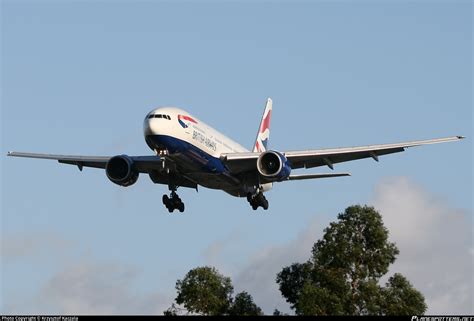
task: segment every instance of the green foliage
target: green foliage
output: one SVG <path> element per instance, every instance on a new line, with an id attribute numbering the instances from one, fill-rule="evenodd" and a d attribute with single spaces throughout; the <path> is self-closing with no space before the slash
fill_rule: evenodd
<path id="1" fill-rule="evenodd" d="M 214 267 L 199 267 L 189 271 L 183 280 L 178 280 L 176 284 L 176 288 L 178 295 L 175 300 L 177 304 L 183 304 L 187 311 L 191 313 L 197 313 L 207 315 L 221 315 L 226 313 L 230 306 L 232 299 L 233 287 L 230 278 L 222 276 Z"/>
<path id="2" fill-rule="evenodd" d="M 337 269 L 354 280 L 358 280 L 370 278 L 379 278 L 388 272 L 388 266 L 395 261 L 395 257 L 399 252 L 394 243 L 388 242 L 388 230 L 384 227 L 381 216 L 373 207 L 363 206 L 351 206 L 346 209 L 344 213 L 339 214 L 337 223 L 331 223 L 329 227 L 325 229 L 324 237 L 315 244 L 312 251 L 313 257 L 313 261 L 324 267 L 331 269 Z"/>
<path id="3" fill-rule="evenodd" d="M 276 282 L 280 285 L 280 290 L 282 294 L 291 305 L 294 309 L 300 295 L 304 284 L 309 277 L 311 267 L 310 263 L 295 263 L 290 266 L 284 268 L 277 276 Z"/>
<path id="4" fill-rule="evenodd" d="M 423 295 L 413 287 L 407 279 L 402 274 L 395 273 L 388 281 L 382 292 L 383 294 L 383 309 L 386 315 L 418 315 L 423 314 L 427 307 L 424 301 Z"/>
<path id="5" fill-rule="evenodd" d="M 319 287 L 307 281 L 302 288 L 301 293 L 296 303 L 295 307 L 297 314 L 304 315 L 328 315 L 326 314 L 339 315 L 344 314 L 343 307 L 340 298 L 334 293 L 327 288 Z"/>
<path id="6" fill-rule="evenodd" d="M 289 316 L 289 314 L 283 313 L 277 309 L 274 309 L 274 311 L 272 315 L 275 316 Z"/>
<path id="7" fill-rule="evenodd" d="M 399 275 L 392 277 L 385 288 L 381 288 L 378 284 L 379 279 L 388 272 L 389 265 L 394 262 L 399 252 L 395 244 L 388 241 L 388 230 L 384 227 L 381 215 L 372 207 L 351 206 L 338 216 L 338 222 L 333 222 L 325 231 L 323 238 L 314 244 L 310 260 L 303 264 L 296 263 L 288 267 L 283 268 L 276 279 L 282 294 L 298 315 L 369 315 L 400 314 L 422 314 L 426 309 L 423 296 L 409 284 L 403 276 Z"/>
<path id="8" fill-rule="evenodd" d="M 263 315 L 261 308 L 256 305 L 253 301 L 253 299 L 251 295 L 244 291 L 236 295 L 234 300 L 229 310 L 229 315 L 244 316 L 254 316 Z"/>
<path id="9" fill-rule="evenodd" d="M 178 294 L 175 299 L 176 305 L 173 303 L 171 307 L 164 311 L 164 315 L 171 316 L 182 314 L 184 312 L 195 314 L 212 315 L 263 315 L 262 309 L 255 304 L 251 295 L 246 292 L 237 293 L 234 300 L 232 297 L 233 289 L 231 279 L 222 275 L 213 267 L 199 267 L 189 271 L 185 276 L 183 280 L 178 280 L 176 284 L 176 289 Z M 177 306 L 178 305 L 183 305 L 184 309 Z"/>
<path id="10" fill-rule="evenodd" d="M 163 314 L 165 316 L 177 316 L 178 314 L 179 308 L 173 303 L 171 307 L 164 311 Z"/>

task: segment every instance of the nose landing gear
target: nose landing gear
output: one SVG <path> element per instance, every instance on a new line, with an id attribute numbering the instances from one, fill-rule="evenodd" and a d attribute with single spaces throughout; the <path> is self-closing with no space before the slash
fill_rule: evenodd
<path id="1" fill-rule="evenodd" d="M 247 199 L 251 206 L 253 210 L 257 210 L 258 207 L 262 207 L 265 210 L 267 210 L 269 206 L 269 203 L 265 196 L 264 196 L 262 192 L 258 192 L 257 194 L 253 195 L 250 193 L 247 194 Z"/>

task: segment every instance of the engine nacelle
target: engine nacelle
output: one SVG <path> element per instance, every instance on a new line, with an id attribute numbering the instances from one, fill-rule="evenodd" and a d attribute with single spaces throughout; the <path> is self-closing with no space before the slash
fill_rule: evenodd
<path id="1" fill-rule="evenodd" d="M 125 155 L 119 155 L 111 158 L 107 163 L 105 169 L 107 177 L 114 183 L 118 185 L 126 187 L 134 184 L 138 179 L 139 173 L 135 170 L 133 164 L 133 160 L 129 156 Z"/>
<path id="2" fill-rule="evenodd" d="M 286 157 L 282 154 L 278 152 L 274 151 L 266 151 L 260 155 L 257 161 L 257 168 L 259 172 L 263 177 L 269 181 L 280 181 L 284 180 L 288 178 L 291 172 L 291 167 Z"/>

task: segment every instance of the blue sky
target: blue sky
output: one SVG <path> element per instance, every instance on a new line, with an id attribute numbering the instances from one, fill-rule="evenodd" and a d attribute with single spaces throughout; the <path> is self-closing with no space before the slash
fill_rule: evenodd
<path id="1" fill-rule="evenodd" d="M 432 225 L 431 239 L 417 239 L 418 243 L 437 243 L 440 234 L 448 234 L 450 241 L 430 250 L 427 260 L 443 259 L 443 254 L 458 253 L 467 271 L 467 304 L 459 305 L 456 299 L 441 301 L 418 276 L 422 267 L 414 257 L 400 253 L 401 269 L 425 293 L 432 312 L 472 312 L 472 232 L 472 3 L 468 1 L 440 2 L 255 2 L 218 2 L 47 1 L 1 1 L 1 82 L 2 156 L 9 150 L 86 155 L 151 155 L 142 136 L 142 121 L 147 112 L 158 106 L 180 106 L 250 149 L 267 96 L 273 99 L 270 147 L 279 150 L 351 146 L 460 135 L 469 137 L 462 142 L 421 147 L 380 159 L 380 164 L 368 159 L 335 166 L 336 171 L 351 172 L 353 177 L 277 184 L 268 195 L 270 210 L 253 212 L 245 199 L 233 198 L 222 192 L 204 189 L 178 191 L 186 204 L 185 215 L 169 215 L 160 200 L 166 189 L 142 174 L 136 185 L 124 189 L 111 183 L 102 170 L 86 169 L 80 173 L 76 167 L 45 161 L 1 157 L 1 235 L 2 247 L 0 312 L 95 313 L 159 313 L 170 304 L 174 296 L 174 283 L 193 267 L 209 263 L 233 278 L 236 290 L 245 290 L 246 285 L 273 282 L 275 270 L 309 256 L 311 245 L 320 237 L 323 228 L 350 204 L 378 204 L 389 212 L 389 195 L 406 195 L 398 202 L 413 201 L 405 210 L 417 210 L 405 221 L 402 212 L 393 234 L 402 245 L 410 241 L 403 232 L 418 223 L 411 220 L 420 208 L 427 210 L 429 204 L 442 202 L 438 225 Z M 289 309 L 275 290 L 264 292 L 251 293 L 266 312 Z M 456 286 L 447 284 L 437 288 L 453 295 Z M 432 277 L 441 279 L 446 272 L 432 267 Z M 279 258 L 270 269 L 268 255 Z M 451 217 L 461 217 L 462 222 L 454 226 Z M 324 167 L 314 172 L 330 171 Z"/>

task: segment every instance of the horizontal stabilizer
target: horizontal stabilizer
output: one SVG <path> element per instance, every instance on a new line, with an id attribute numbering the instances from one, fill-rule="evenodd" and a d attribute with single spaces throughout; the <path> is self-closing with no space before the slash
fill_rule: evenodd
<path id="1" fill-rule="evenodd" d="M 351 174 L 349 173 L 324 173 L 322 174 L 310 174 L 294 175 L 290 175 L 288 178 L 288 180 L 300 180 L 311 179 L 328 178 L 346 176 L 351 176 Z"/>

